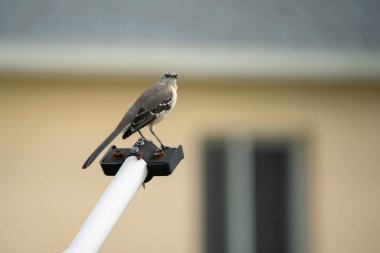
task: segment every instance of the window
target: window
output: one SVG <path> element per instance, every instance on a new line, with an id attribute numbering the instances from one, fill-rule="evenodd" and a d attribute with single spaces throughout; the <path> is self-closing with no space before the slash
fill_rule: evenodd
<path id="1" fill-rule="evenodd" d="M 208 140 L 205 144 L 205 188 L 205 228 L 206 232 L 205 245 L 205 253 L 298 253 L 306 251 L 305 243 L 306 239 L 306 219 L 305 188 L 306 173 L 304 165 L 304 145 L 294 141 L 284 141 L 262 140 L 250 141 L 233 139 L 235 140 Z"/>

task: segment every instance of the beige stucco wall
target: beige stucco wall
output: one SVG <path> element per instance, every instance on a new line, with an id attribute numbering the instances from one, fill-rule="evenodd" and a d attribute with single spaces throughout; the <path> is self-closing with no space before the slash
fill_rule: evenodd
<path id="1" fill-rule="evenodd" d="M 294 84 L 288 81 L 232 80 L 227 81 L 183 78 L 179 82 L 179 99 L 176 108 L 167 120 L 157 127 L 157 134 L 169 145 L 183 144 L 186 158 L 171 177 L 154 179 L 145 190 L 141 189 L 106 243 L 102 252 L 177 252 L 188 253 L 201 252 L 203 236 L 202 213 L 202 142 L 206 136 L 291 136 L 304 139 L 307 144 L 308 162 L 308 205 L 309 253 L 359 252 L 374 253 L 380 250 L 380 87 L 366 83 L 330 83 L 326 81 Z M 1 203 L 0 252 L 59 252 L 67 246 L 111 179 L 104 176 L 97 163 L 84 172 L 80 167 L 89 154 L 114 127 L 136 96 L 159 77 L 140 78 L 74 77 L 24 77 L 19 78 L 9 77 L 0 77 L 0 195 Z M 135 139 L 124 142 L 119 138 L 115 144 L 131 146 Z"/>

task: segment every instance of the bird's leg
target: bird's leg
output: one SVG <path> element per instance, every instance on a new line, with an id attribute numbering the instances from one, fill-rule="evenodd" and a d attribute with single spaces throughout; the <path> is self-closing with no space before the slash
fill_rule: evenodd
<path id="1" fill-rule="evenodd" d="M 161 149 L 163 150 L 169 148 L 169 147 L 164 145 L 162 142 L 154 132 L 153 127 L 150 127 L 150 130 L 152 134 L 153 134 L 160 144 L 161 145 Z"/>
<path id="2" fill-rule="evenodd" d="M 152 142 L 152 141 L 148 139 L 144 136 L 140 130 L 137 130 L 141 137 L 144 141 Z"/>
<path id="3" fill-rule="evenodd" d="M 140 130 L 138 130 L 138 132 L 143 139 L 145 140 L 146 139 L 143 134 L 142 134 Z"/>

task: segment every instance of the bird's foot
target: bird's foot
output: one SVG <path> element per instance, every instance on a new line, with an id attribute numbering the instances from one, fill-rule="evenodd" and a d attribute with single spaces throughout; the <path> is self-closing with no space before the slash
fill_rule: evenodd
<path id="1" fill-rule="evenodd" d="M 140 137 L 137 142 L 138 143 L 142 143 L 146 142 L 153 143 L 153 141 L 144 137 L 145 138 Z"/>
<path id="2" fill-rule="evenodd" d="M 170 148 L 169 146 L 164 146 L 166 145 L 161 144 L 161 149 L 164 150 Z"/>

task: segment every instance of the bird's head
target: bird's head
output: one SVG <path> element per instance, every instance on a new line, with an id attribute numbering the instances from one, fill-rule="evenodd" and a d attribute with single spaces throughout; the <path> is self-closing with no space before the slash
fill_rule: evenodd
<path id="1" fill-rule="evenodd" d="M 160 79 L 160 83 L 164 85 L 170 85 L 176 88 L 177 88 L 177 80 L 178 74 L 174 72 L 168 72 Z"/>

